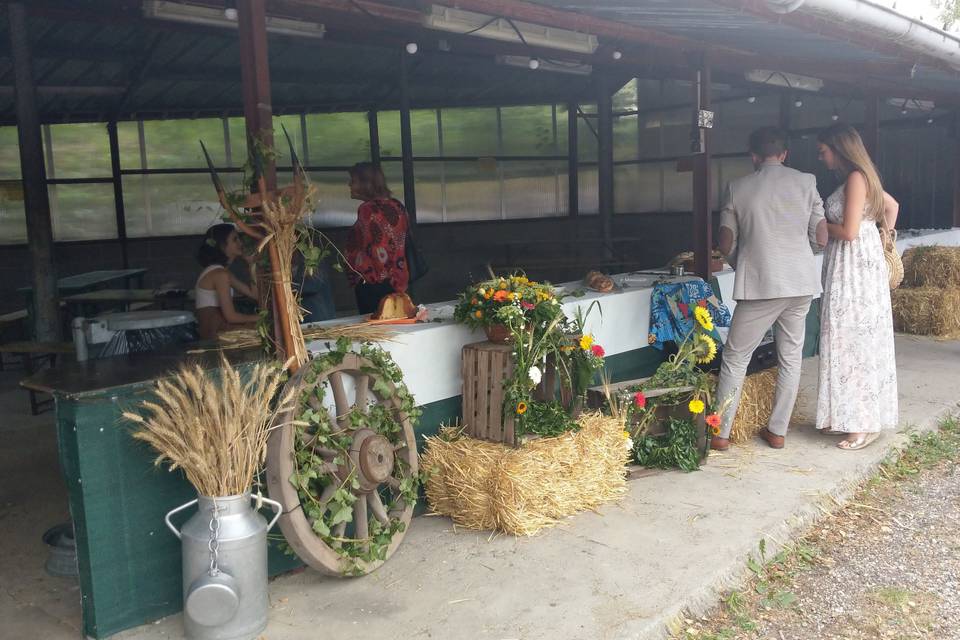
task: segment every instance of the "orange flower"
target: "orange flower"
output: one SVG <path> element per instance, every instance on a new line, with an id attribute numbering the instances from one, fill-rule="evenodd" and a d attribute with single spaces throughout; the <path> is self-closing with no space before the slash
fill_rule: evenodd
<path id="1" fill-rule="evenodd" d="M 494 301 L 499 302 L 504 302 L 508 300 L 510 293 L 504 290 L 497 290 L 493 297 Z"/>
<path id="2" fill-rule="evenodd" d="M 475 296 L 471 301 L 471 304 L 475 305 L 478 304 L 479 301 L 478 300 Z"/>
<path id="3" fill-rule="evenodd" d="M 714 413 L 709 415 L 705 418 L 705 421 L 710 427 L 717 428 L 721 425 L 721 420 L 718 414 Z"/>
<path id="4" fill-rule="evenodd" d="M 475 315 L 476 318 L 482 318 L 483 315 L 481 310 L 477 310 L 474 315 Z"/>
<path id="5" fill-rule="evenodd" d="M 524 402 L 520 402 L 517 406 L 516 412 L 519 416 L 520 415 L 524 414 L 527 410 L 527 404 Z"/>

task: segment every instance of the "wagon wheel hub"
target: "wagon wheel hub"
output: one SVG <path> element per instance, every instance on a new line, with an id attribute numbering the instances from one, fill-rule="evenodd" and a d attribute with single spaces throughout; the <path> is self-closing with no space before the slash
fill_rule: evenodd
<path id="1" fill-rule="evenodd" d="M 356 472 L 361 491 L 368 493 L 376 490 L 378 486 L 386 482 L 392 475 L 395 463 L 395 448 L 387 438 L 368 429 L 363 429 L 356 432 L 350 451 L 350 461 L 340 469 L 340 475 L 346 477 L 352 472 Z"/>

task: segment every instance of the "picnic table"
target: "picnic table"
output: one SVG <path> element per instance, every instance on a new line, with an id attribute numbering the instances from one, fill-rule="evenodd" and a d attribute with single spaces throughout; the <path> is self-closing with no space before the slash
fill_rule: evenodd
<path id="1" fill-rule="evenodd" d="M 106 270 L 99 270 L 63 277 L 58 280 L 58 293 L 59 297 L 101 289 L 112 283 L 122 283 L 124 288 L 130 288 L 131 283 L 135 283 L 137 287 L 142 288 L 144 276 L 148 270 L 144 268 L 136 268 L 134 269 Z M 33 296 L 34 292 L 31 285 L 17 289 L 19 293 L 23 294 L 26 302 L 25 309 L 28 315 L 27 325 L 32 333 L 32 318 L 34 311 Z"/>
<path id="2" fill-rule="evenodd" d="M 66 305 L 68 314 L 71 318 L 81 316 L 87 317 L 96 315 L 104 310 L 117 309 L 128 311 L 148 306 L 155 306 L 161 309 L 182 309 L 194 302 L 194 290 L 167 290 L 139 289 L 102 289 L 65 296 L 62 300 Z"/>

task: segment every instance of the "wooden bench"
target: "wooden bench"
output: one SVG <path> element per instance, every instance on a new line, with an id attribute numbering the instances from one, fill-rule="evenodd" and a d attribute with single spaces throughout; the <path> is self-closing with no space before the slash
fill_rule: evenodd
<path id="1" fill-rule="evenodd" d="M 73 343 L 54 342 L 18 341 L 0 345 L 0 363 L 2 363 L 4 356 L 8 354 L 19 357 L 27 377 L 35 373 L 37 364 L 51 366 L 55 366 L 58 355 L 74 353 Z M 29 395 L 32 415 L 38 415 L 44 408 L 52 403 L 52 399 L 38 400 L 38 391 L 31 389 L 27 389 Z"/>

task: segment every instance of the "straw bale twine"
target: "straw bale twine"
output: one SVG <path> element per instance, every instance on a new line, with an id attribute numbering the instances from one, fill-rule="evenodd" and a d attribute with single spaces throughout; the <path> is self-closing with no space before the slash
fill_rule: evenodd
<path id="1" fill-rule="evenodd" d="M 431 508 L 437 513 L 451 517 L 456 524 L 472 529 L 499 530 L 517 535 L 530 536 L 568 516 L 618 498 L 624 494 L 626 487 L 625 469 L 629 456 L 625 441 L 623 421 L 598 413 L 579 417 L 580 430 L 556 437 L 532 440 L 516 448 L 463 436 L 456 428 L 443 428 L 439 435 L 428 439 L 420 464 L 429 473 L 425 489 Z"/>
<path id="2" fill-rule="evenodd" d="M 960 288 L 960 247 L 930 246 L 920 246 L 908 249 L 903 253 L 904 275 L 903 284 L 908 287 L 923 287 Z"/>
<path id="3" fill-rule="evenodd" d="M 904 288 L 891 292 L 894 326 L 897 331 L 917 335 L 930 335 L 944 337 L 953 337 L 960 334 L 960 288 L 941 288 L 932 287 Z"/>

